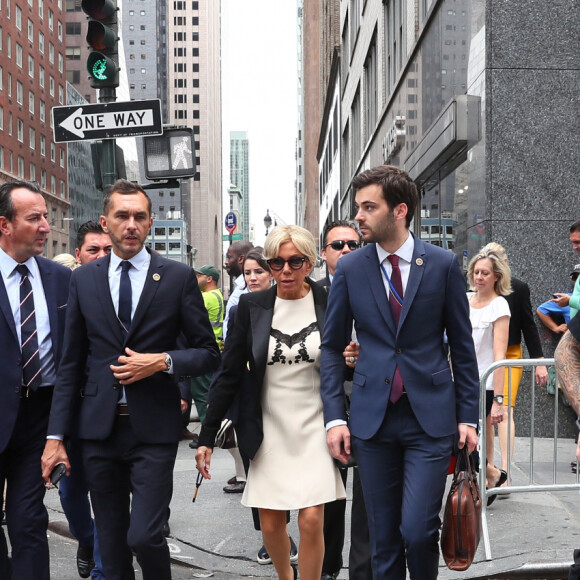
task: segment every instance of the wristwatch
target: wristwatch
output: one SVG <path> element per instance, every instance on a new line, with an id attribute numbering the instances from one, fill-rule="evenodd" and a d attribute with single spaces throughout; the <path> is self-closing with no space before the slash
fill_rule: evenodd
<path id="1" fill-rule="evenodd" d="M 171 356 L 167 353 L 163 353 L 165 357 L 164 361 L 167 367 L 166 371 L 167 370 L 169 370 L 171 368 L 172 364 L 172 360 Z"/>
<path id="2" fill-rule="evenodd" d="M 501 405 L 502 403 L 503 405 L 504 396 L 502 395 L 495 395 L 493 398 L 494 401 Z"/>

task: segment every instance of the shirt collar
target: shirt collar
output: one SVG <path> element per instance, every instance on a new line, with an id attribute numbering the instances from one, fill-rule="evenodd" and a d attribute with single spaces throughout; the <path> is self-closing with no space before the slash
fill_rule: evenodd
<path id="1" fill-rule="evenodd" d="M 146 248 L 144 246 L 141 251 L 137 254 L 128 260 L 136 270 L 141 270 L 144 266 L 150 262 L 150 256 Z M 110 256 L 111 254 L 111 260 L 110 267 L 112 272 L 116 271 L 123 260 L 112 250 Z"/>
<path id="2" fill-rule="evenodd" d="M 16 267 L 20 263 L 15 260 L 0 247 L 0 270 L 4 279 L 8 279 L 13 273 Z M 31 277 L 33 277 L 39 272 L 37 263 L 34 257 L 31 257 L 21 264 L 27 265 Z"/>
<path id="3" fill-rule="evenodd" d="M 405 242 L 394 252 L 399 258 L 407 262 L 407 263 L 411 263 L 414 250 L 414 240 L 413 236 L 409 233 L 407 238 Z M 376 249 L 378 257 L 379 263 L 381 264 L 392 254 L 385 250 L 376 242 Z"/>
<path id="4" fill-rule="evenodd" d="M 241 274 L 235 279 L 234 284 L 240 289 L 246 288 L 245 287 L 245 281 L 244 276 L 245 275 Z"/>

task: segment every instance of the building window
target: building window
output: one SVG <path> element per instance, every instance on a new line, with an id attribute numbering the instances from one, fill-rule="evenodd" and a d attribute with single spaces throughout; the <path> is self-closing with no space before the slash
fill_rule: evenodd
<path id="1" fill-rule="evenodd" d="M 39 52 L 43 54 L 44 54 L 45 48 L 45 38 L 43 33 L 41 32 L 39 32 Z"/>
<path id="2" fill-rule="evenodd" d="M 25 169 L 25 165 L 24 158 L 20 156 L 18 156 L 18 176 L 22 178 L 24 178 Z"/>
<path id="3" fill-rule="evenodd" d="M 29 18 L 28 20 L 28 40 L 31 42 L 33 42 L 34 38 L 34 27 L 33 23 Z"/>
<path id="4" fill-rule="evenodd" d="M 51 31 L 55 30 L 54 29 L 54 13 L 49 8 L 48 15 L 48 26 Z"/>
<path id="5" fill-rule="evenodd" d="M 20 7 L 21 6 L 16 5 L 15 16 L 16 27 L 18 30 L 22 30 L 22 11 Z"/>
<path id="6" fill-rule="evenodd" d="M 29 91 L 29 112 L 32 114 L 34 114 L 35 110 L 35 96 L 33 92 L 31 91 Z"/>
<path id="7" fill-rule="evenodd" d="M 17 86 L 16 99 L 18 104 L 22 105 L 23 103 L 23 84 L 19 81 L 17 81 Z"/>
<path id="8" fill-rule="evenodd" d="M 63 148 L 60 148 L 59 153 L 59 163 L 61 168 L 64 168 L 65 166 L 65 153 Z"/>
<path id="9" fill-rule="evenodd" d="M 50 158 L 53 163 L 55 162 L 56 156 L 56 148 L 55 144 L 51 142 L 50 145 Z"/>
<path id="10" fill-rule="evenodd" d="M 54 44 L 49 42 L 49 61 L 52 65 L 54 62 Z"/>
<path id="11" fill-rule="evenodd" d="M 377 101 L 378 103 L 377 69 L 376 33 L 375 33 L 367 54 L 364 67 L 365 93 L 365 109 L 366 131 L 366 139 L 369 140 L 375 129 L 377 118 Z"/>
<path id="12" fill-rule="evenodd" d="M 41 65 L 39 68 L 39 83 L 40 87 L 44 88 L 45 84 L 45 71 L 43 67 Z"/>
<path id="13" fill-rule="evenodd" d="M 29 145 L 30 149 L 34 150 L 36 146 L 36 133 L 35 129 L 31 127 L 30 129 L 29 127 Z"/>
<path id="14" fill-rule="evenodd" d="M 45 102 L 42 100 L 40 100 L 39 107 L 39 113 L 41 122 L 45 122 Z"/>
<path id="15" fill-rule="evenodd" d="M 57 34 L 58 40 L 62 42 L 63 36 L 63 32 L 62 23 L 59 21 L 57 21 Z"/>
<path id="16" fill-rule="evenodd" d="M 36 181 L 36 167 L 34 163 L 30 163 L 29 172 L 30 178 L 29 176 L 30 181 Z"/>
<path id="17" fill-rule="evenodd" d="M 66 33 L 67 37 L 75 35 L 73 36 L 81 35 L 81 23 L 79 22 L 67 22 L 65 26 L 66 26 Z"/>
<path id="18" fill-rule="evenodd" d="M 41 172 L 41 188 L 46 189 L 46 185 L 47 181 L 46 176 L 47 178 L 46 170 L 42 169 Z"/>
<path id="19" fill-rule="evenodd" d="M 51 97 L 54 97 L 55 93 L 55 85 L 54 76 L 53 78 L 51 74 L 49 77 L 49 93 Z"/>
<path id="20" fill-rule="evenodd" d="M 32 55 L 28 55 L 28 73 L 30 77 L 30 78 L 34 78 L 34 59 Z"/>
<path id="21" fill-rule="evenodd" d="M 23 60 L 23 53 L 22 46 L 18 43 L 16 43 L 16 63 L 18 67 L 22 68 Z"/>
<path id="22" fill-rule="evenodd" d="M 41 135 L 40 138 L 40 150 L 41 156 L 45 157 L 46 155 L 46 137 L 43 135 Z"/>

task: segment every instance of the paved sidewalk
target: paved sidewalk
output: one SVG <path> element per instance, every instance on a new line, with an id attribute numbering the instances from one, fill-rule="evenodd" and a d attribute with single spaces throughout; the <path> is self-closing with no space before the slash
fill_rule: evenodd
<path id="1" fill-rule="evenodd" d="M 192 500 L 196 476 L 193 450 L 189 449 L 187 440 L 179 444 L 174 480 L 175 484 L 172 505 L 170 547 L 174 560 L 192 567 L 191 578 L 211 571 L 215 579 L 245 577 L 275 577 L 274 567 L 258 565 L 255 558 L 261 543 L 260 534 L 253 529 L 250 510 L 240 505 L 240 494 L 228 495 L 221 490 L 234 472 L 233 460 L 228 452 L 217 448 L 212 461 L 212 480 L 202 482 L 195 504 Z M 460 573 L 449 571 L 441 561 L 440 580 L 488 578 L 504 572 L 543 567 L 546 575 L 524 575 L 517 578 L 568 578 L 563 570 L 570 565 L 574 548 L 580 548 L 580 499 L 578 491 L 511 494 L 508 499 L 498 498 L 488 510 L 488 516 L 492 561 L 485 561 L 482 540 L 475 562 L 468 571 Z M 549 439 L 536 439 L 534 476 L 537 483 L 547 484 L 552 482 L 553 441 Z M 529 440 L 524 438 L 516 438 L 515 461 L 512 476 L 514 485 L 526 485 L 529 471 Z M 570 472 L 570 461 L 574 458 L 575 445 L 573 440 L 561 440 L 558 450 L 557 483 L 574 483 L 577 477 Z M 66 526 L 57 493 L 49 492 L 46 497 L 53 532 L 57 532 Z M 296 515 L 292 514 L 289 533 L 298 541 Z M 343 562 L 348 563 L 348 530 Z M 342 569 L 339 579 L 348 579 L 348 569 Z M 189 429 L 199 431 L 199 423 L 191 423 Z M 350 526 L 350 510 L 347 505 L 347 526 Z M 348 499 L 350 504 L 351 494 L 349 477 Z"/>

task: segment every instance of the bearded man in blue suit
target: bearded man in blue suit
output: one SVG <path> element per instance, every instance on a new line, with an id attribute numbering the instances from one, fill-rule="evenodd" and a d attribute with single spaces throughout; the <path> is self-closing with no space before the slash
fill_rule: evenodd
<path id="1" fill-rule="evenodd" d="M 368 516 L 374 580 L 405 580 L 407 567 L 413 580 L 433 580 L 438 576 L 440 512 L 449 462 L 456 436 L 460 448 L 466 445 L 471 452 L 477 444 L 479 381 L 464 281 L 455 254 L 418 240 L 409 230 L 418 202 L 416 185 L 405 172 L 391 166 L 381 166 L 361 173 L 352 183 L 357 209 L 356 218 L 366 247 L 339 260 L 330 292 L 322 347 L 321 386 L 329 450 L 334 457 L 346 462 L 353 450 L 358 462 Z M 360 347 L 355 369 L 348 426 L 343 393 L 344 344 L 350 341 L 353 322 Z M 449 363 L 444 342 L 445 333 L 450 347 L 452 370 Z"/>

